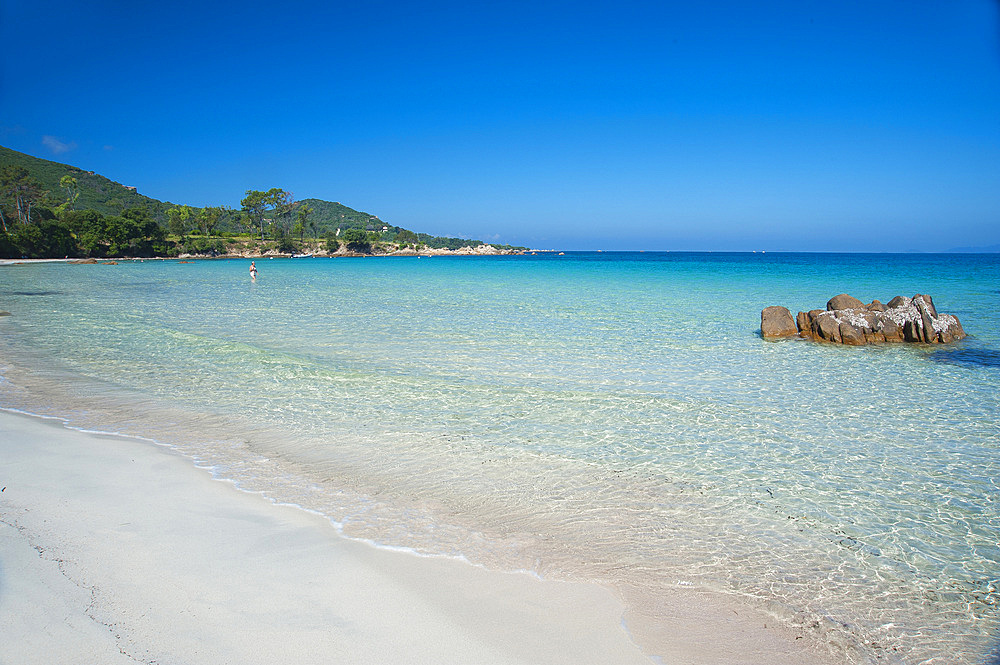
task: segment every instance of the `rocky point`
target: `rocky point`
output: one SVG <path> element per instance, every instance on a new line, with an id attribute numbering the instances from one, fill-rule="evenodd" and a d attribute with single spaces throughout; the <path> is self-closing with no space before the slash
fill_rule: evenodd
<path id="1" fill-rule="evenodd" d="M 947 314 L 938 314 L 930 295 L 918 294 L 910 298 L 898 296 L 884 304 L 877 300 L 867 304 L 847 294 L 841 294 L 829 299 L 826 308 L 800 312 L 794 318 L 788 309 L 782 306 L 770 306 L 761 311 L 761 333 L 766 340 L 798 336 L 818 341 L 855 345 L 875 344 L 888 342 L 947 343 L 963 339 L 966 335 L 957 317 Z"/>

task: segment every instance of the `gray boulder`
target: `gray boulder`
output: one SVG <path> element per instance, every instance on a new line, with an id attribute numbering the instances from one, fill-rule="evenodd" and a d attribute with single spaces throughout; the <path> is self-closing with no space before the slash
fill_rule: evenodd
<path id="1" fill-rule="evenodd" d="M 839 294 L 828 301 L 826 308 L 829 311 L 852 309 L 860 309 L 866 306 L 859 300 L 847 294 Z"/>
<path id="2" fill-rule="evenodd" d="M 867 342 L 864 334 L 853 326 L 851 323 L 845 321 L 839 324 L 839 330 L 842 343 L 847 345 L 860 346 L 865 345 Z"/>
<path id="3" fill-rule="evenodd" d="M 933 302 L 931 295 L 917 294 L 910 300 L 920 309 L 926 309 L 933 318 L 937 318 L 938 314 Z"/>
<path id="4" fill-rule="evenodd" d="M 923 341 L 922 326 L 922 322 L 920 318 L 906 320 L 903 325 L 903 338 L 905 342 L 909 342 L 911 343 Z"/>
<path id="5" fill-rule="evenodd" d="M 805 312 L 799 311 L 796 316 L 796 325 L 800 335 L 809 333 L 811 325 L 809 315 Z"/>
<path id="6" fill-rule="evenodd" d="M 879 317 L 876 323 L 875 330 L 883 336 L 885 342 L 899 342 L 903 341 L 903 337 L 902 330 L 892 318 L 886 317 Z"/>
<path id="7" fill-rule="evenodd" d="M 767 307 L 761 314 L 761 329 L 763 337 L 770 339 L 799 335 L 819 341 L 852 345 L 877 344 L 887 342 L 936 343 L 948 343 L 963 339 L 967 335 L 956 316 L 938 313 L 931 297 L 926 294 L 917 294 L 911 298 L 897 296 L 884 305 L 878 299 L 867 305 L 846 294 L 841 294 L 829 300 L 826 310 L 800 311 L 794 319 L 789 310 L 780 306 Z"/>
<path id="8" fill-rule="evenodd" d="M 813 329 L 814 337 L 826 341 L 839 343 L 841 340 L 840 325 L 835 316 L 830 312 L 824 312 L 815 318 L 813 322 Z"/>
<path id="9" fill-rule="evenodd" d="M 782 306 L 770 306 L 761 311 L 761 332 L 764 339 L 782 338 L 797 335 L 798 331 L 795 320 L 788 309 Z"/>

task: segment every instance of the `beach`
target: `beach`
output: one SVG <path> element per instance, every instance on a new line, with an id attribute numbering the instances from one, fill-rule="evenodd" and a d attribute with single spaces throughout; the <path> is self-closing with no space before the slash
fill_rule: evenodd
<path id="1" fill-rule="evenodd" d="M 147 442 L 67 430 L 58 423 L 0 411 L 0 484 L 0 633 L 5 637 L 1 663 L 180 663 L 512 663 L 653 663 L 631 639 L 622 620 L 623 606 L 610 591 L 596 584 L 542 581 L 527 574 L 491 572 L 456 560 L 391 551 L 339 537 L 324 518 L 235 489 L 171 450 Z M 817 662 L 783 630 L 752 630 L 744 623 L 717 616 L 708 631 L 705 622 L 671 626 L 669 662 Z"/>
<path id="2" fill-rule="evenodd" d="M 771 663 L 984 663 L 996 651 L 1000 513 L 996 509 L 999 338 L 992 326 L 996 256 L 568 253 L 564 256 L 439 257 L 432 260 L 265 260 L 252 283 L 244 260 L 127 262 L 109 266 L 36 263 L 0 267 L 0 409 L 7 411 L 0 447 L 5 572 L 15 564 L 31 574 L 4 574 L 4 584 L 31 587 L 3 596 L 3 634 L 17 630 L 27 648 L 57 651 L 90 631 L 90 649 L 133 652 L 152 662 L 198 662 L 197 649 L 218 649 L 202 662 L 242 661 L 254 654 L 342 652 L 341 661 Z M 940 311 L 958 316 L 970 337 L 955 345 L 893 345 L 847 348 L 798 340 L 765 342 L 758 331 L 761 308 L 777 303 L 808 311 L 841 291 L 869 301 L 929 292 Z M 51 598 L 7 605 L 49 589 Z"/>
<path id="3" fill-rule="evenodd" d="M 386 551 L 339 537 L 322 518 L 233 488 L 175 454 L 146 443 L 69 431 L 57 425 L 2 413 L 0 424 L 3 446 L 3 575 L 0 632 L 6 636 L 2 662 L 182 662 L 525 663 L 647 663 L 620 625 L 622 607 L 609 592 L 594 585 L 543 583 L 527 575 L 491 573 L 458 561 Z"/>
<path id="4" fill-rule="evenodd" d="M 206 2 L 189 11 L 161 4 L 0 2 L 5 53 L 0 100 L 0 642 L 0 665 L 428 664 L 441 665 L 1000 665 L 1000 31 L 1000 2 L 844 3 L 290 3 L 273 12 Z"/>

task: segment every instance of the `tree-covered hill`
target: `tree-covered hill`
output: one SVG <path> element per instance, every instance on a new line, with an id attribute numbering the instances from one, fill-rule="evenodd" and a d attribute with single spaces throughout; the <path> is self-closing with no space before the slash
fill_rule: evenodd
<path id="1" fill-rule="evenodd" d="M 336 202 L 331 202 L 319 199 L 310 198 L 299 201 L 299 205 L 305 205 L 312 209 L 310 216 L 314 220 L 321 236 L 328 231 L 334 231 L 338 228 L 345 230 L 349 228 L 357 228 L 365 230 L 379 230 L 386 225 L 376 215 L 355 210 Z"/>
<path id="2" fill-rule="evenodd" d="M 433 236 L 414 232 L 386 222 L 371 213 L 358 211 L 338 203 L 312 198 L 295 202 L 287 192 L 277 187 L 265 192 L 247 190 L 242 210 L 219 206 L 202 208 L 165 202 L 140 194 L 137 189 L 75 166 L 39 158 L 0 146 L 0 255 L 37 257 L 63 255 L 111 256 L 136 252 L 150 253 L 225 252 L 220 238 L 258 237 L 290 252 L 297 251 L 292 241 L 297 239 L 300 245 L 310 238 L 315 243 L 325 238 L 329 247 L 351 243 L 343 234 L 349 233 L 357 249 L 393 242 L 398 247 L 458 248 L 483 246 L 483 241 Z"/>
<path id="3" fill-rule="evenodd" d="M 101 175 L 70 165 L 36 157 L 0 146 L 0 168 L 7 166 L 17 166 L 27 169 L 28 175 L 40 183 L 50 207 L 54 207 L 66 200 L 68 194 L 59 182 L 66 174 L 76 179 L 79 195 L 73 207 L 79 210 L 93 210 L 105 215 L 120 215 L 124 210 L 132 208 L 146 208 L 159 223 L 166 225 L 168 218 L 167 210 L 175 205 L 140 194 L 135 187 L 113 181 Z M 321 231 L 352 228 L 364 229 L 374 222 L 379 223 L 377 216 L 352 209 L 339 203 L 310 198 L 299 202 L 313 209 L 312 217 Z M 238 228 L 229 228 L 230 232 Z"/>
<path id="4" fill-rule="evenodd" d="M 48 203 L 57 205 L 67 199 L 67 192 L 59 185 L 62 177 L 68 175 L 76 178 L 79 194 L 74 206 L 78 210 L 93 210 L 105 215 L 120 215 L 124 210 L 132 208 L 146 208 L 158 222 L 164 223 L 167 218 L 165 210 L 173 205 L 139 194 L 134 187 L 124 185 L 92 172 L 73 166 L 35 157 L 0 146 L 0 168 L 7 166 L 18 166 L 26 169 L 29 175 L 40 183 L 43 191 L 47 193 Z"/>

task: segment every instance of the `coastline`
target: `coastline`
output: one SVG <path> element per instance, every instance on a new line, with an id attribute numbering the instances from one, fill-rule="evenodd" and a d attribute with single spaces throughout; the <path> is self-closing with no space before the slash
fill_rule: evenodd
<path id="1" fill-rule="evenodd" d="M 100 264 L 114 264 L 120 262 L 209 260 L 281 258 L 285 259 L 300 258 L 357 258 L 402 257 L 465 256 L 501 256 L 522 254 L 526 252 L 498 251 L 477 251 L 471 248 L 463 248 L 458 250 L 441 249 L 409 250 L 401 250 L 385 253 L 361 253 L 346 251 L 339 251 L 335 253 L 318 253 L 304 257 L 297 257 L 290 254 L 276 252 L 223 254 L 216 256 L 182 254 L 175 257 L 121 257 L 91 258 L 64 258 L 22 259 L 0 258 L 0 266 L 45 263 Z"/>
<path id="2" fill-rule="evenodd" d="M 0 496 L 0 634 L 5 634 L 5 662 L 137 662 L 568 663 L 649 663 L 621 626 L 622 607 L 610 592 L 596 585 L 543 582 L 528 575 L 491 572 L 455 560 L 422 557 L 380 549 L 340 537 L 322 517 L 237 490 L 168 449 L 137 440 L 79 432 L 29 416 L 0 412 L 5 491 Z"/>
<path id="3" fill-rule="evenodd" d="M 421 257 L 444 256 L 502 256 L 517 255 L 548 250 L 515 250 L 498 248 L 488 244 L 476 246 L 465 246 L 455 250 L 444 248 L 399 249 L 389 252 L 378 252 L 364 253 L 352 251 L 343 246 L 333 253 L 321 248 L 306 255 L 298 255 L 270 250 L 264 252 L 254 251 L 242 251 L 215 255 L 182 253 L 174 257 L 161 256 L 145 257 L 125 256 L 121 257 L 85 258 L 0 258 L 0 266 L 35 263 L 71 263 L 84 264 L 143 261 L 246 259 L 281 258 L 347 258 L 370 257 Z"/>
<path id="4" fill-rule="evenodd" d="M 140 440 L 70 430 L 55 421 L 0 410 L 0 468 L 5 468 L 0 497 L 0 632 L 12 637 L 11 661 L 75 662 L 86 655 L 97 662 L 204 662 L 503 663 L 825 663 L 796 634 L 764 616 L 699 595 L 672 597 L 669 624 L 644 622 L 640 612 L 628 612 L 614 592 L 594 583 L 547 581 L 526 574 L 490 571 L 459 561 L 383 549 L 339 536 L 324 517 L 235 489 L 170 449 Z"/>

